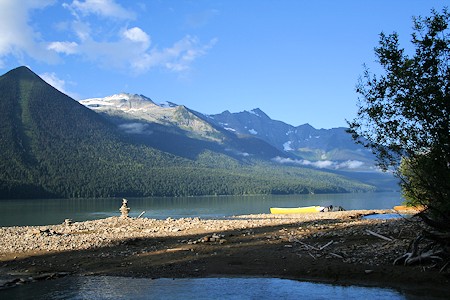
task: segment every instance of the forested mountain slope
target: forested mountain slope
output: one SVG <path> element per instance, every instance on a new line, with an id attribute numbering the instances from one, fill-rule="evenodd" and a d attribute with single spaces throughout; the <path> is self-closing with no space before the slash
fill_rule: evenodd
<path id="1" fill-rule="evenodd" d="M 26 67 L 20 67 L 0 76 L 0 198 L 78 197 L 139 196 L 168 196 L 222 194 L 296 193 L 343 192 L 369 191 L 375 188 L 338 175 L 295 167 L 280 167 L 270 162 L 230 155 L 212 147 L 198 147 L 194 156 L 175 155 L 177 151 L 163 151 L 151 147 L 153 137 L 148 137 L 146 143 L 125 133 L 114 123 L 53 88 Z M 155 138 L 165 139 L 161 134 Z"/>

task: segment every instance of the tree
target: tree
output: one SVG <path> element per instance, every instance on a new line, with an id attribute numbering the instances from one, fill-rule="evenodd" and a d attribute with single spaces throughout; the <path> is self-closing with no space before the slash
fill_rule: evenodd
<path id="1" fill-rule="evenodd" d="M 378 159 L 378 165 L 384 170 L 392 170 L 400 179 L 403 194 L 408 204 L 416 206 L 423 205 L 424 209 L 419 215 L 428 227 L 412 244 L 410 252 L 399 258 L 396 262 L 413 263 L 427 258 L 438 259 L 448 258 L 450 241 L 450 131 L 449 118 L 450 96 L 450 32 L 449 28 L 450 14 L 447 8 L 440 13 L 433 9 L 430 17 L 413 17 L 413 32 L 411 41 L 416 51 L 412 56 L 407 55 L 405 49 L 400 48 L 399 38 L 396 33 L 387 35 L 381 32 L 378 46 L 374 50 L 383 71 L 381 75 L 373 75 L 366 66 L 364 74 L 359 80 L 356 91 L 359 95 L 357 117 L 349 123 L 349 131 L 357 142 L 371 149 Z M 433 242 L 422 252 L 418 250 L 418 244 L 425 239 Z"/>

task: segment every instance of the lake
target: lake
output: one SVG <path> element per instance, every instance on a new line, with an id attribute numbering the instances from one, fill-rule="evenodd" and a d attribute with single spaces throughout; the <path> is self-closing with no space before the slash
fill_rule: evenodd
<path id="1" fill-rule="evenodd" d="M 316 205 L 325 206 L 341 206 L 347 210 L 362 209 L 389 209 L 396 205 L 401 204 L 403 200 L 399 192 L 390 192 L 388 193 L 363 193 L 341 194 L 291 195 L 222 196 L 218 196 L 163 198 L 128 198 L 128 205 L 131 209 L 130 216 L 136 217 L 145 210 L 143 217 L 158 219 L 191 217 L 210 218 L 219 218 L 236 215 L 269 213 L 269 207 L 292 207 Z M 119 209 L 122 203 L 122 198 L 100 199 L 66 199 L 0 200 L 0 226 L 48 225 L 61 223 L 68 218 L 74 221 L 84 221 L 120 215 Z"/>

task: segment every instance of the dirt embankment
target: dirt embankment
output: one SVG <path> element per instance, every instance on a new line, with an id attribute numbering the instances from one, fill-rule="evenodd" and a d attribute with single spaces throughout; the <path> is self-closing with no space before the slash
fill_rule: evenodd
<path id="1" fill-rule="evenodd" d="M 449 291 L 450 273 L 429 265 L 409 266 L 392 266 L 393 259 L 405 253 L 410 242 L 420 231 L 420 223 L 414 219 L 361 219 L 363 215 L 374 213 L 387 213 L 392 211 L 374 211 L 370 210 L 320 213 L 297 215 L 256 215 L 238 216 L 226 219 L 207 220 L 194 218 L 160 220 L 110 217 L 106 219 L 57 225 L 24 227 L 0 227 L 0 286 L 9 286 L 68 274 L 91 275 L 112 275 L 156 278 L 163 277 L 264 276 L 323 281 L 344 284 L 350 283 L 396 287 L 431 287 Z"/>

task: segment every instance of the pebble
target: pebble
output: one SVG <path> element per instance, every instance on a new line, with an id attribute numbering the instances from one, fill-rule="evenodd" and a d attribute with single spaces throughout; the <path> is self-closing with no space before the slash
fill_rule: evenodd
<path id="1" fill-rule="evenodd" d="M 251 236 L 255 234 L 253 228 L 270 226 L 298 224 L 299 229 L 296 233 L 284 229 L 280 231 L 280 237 L 266 235 L 266 239 L 282 239 L 291 242 L 295 240 L 296 234 L 309 235 L 322 238 L 330 235 L 347 236 L 352 234 L 351 230 L 346 229 L 347 223 L 330 226 L 326 224 L 320 225 L 320 222 L 327 222 L 331 219 L 347 219 L 352 225 L 359 224 L 378 224 L 376 220 L 360 220 L 358 216 L 364 215 L 368 211 L 343 211 L 296 215 L 277 215 L 265 214 L 236 216 L 225 219 L 212 220 L 214 219 L 187 218 L 158 220 L 145 218 L 127 218 L 113 217 L 91 221 L 77 222 L 67 219 L 61 225 L 0 227 L 0 255 L 4 255 L 34 251 L 59 251 L 78 250 L 116 245 L 126 240 L 139 238 L 176 236 L 181 233 L 185 236 L 190 234 L 194 235 L 205 234 L 201 239 L 185 239 L 185 243 L 192 244 L 203 242 L 223 244 L 227 242 L 224 235 L 219 232 L 226 228 L 230 230 L 241 230 L 242 235 Z M 382 235 L 389 224 L 385 223 L 375 230 Z M 305 227 L 304 223 L 314 221 L 315 226 Z M 381 210 L 377 213 L 385 213 L 390 211 Z"/>

